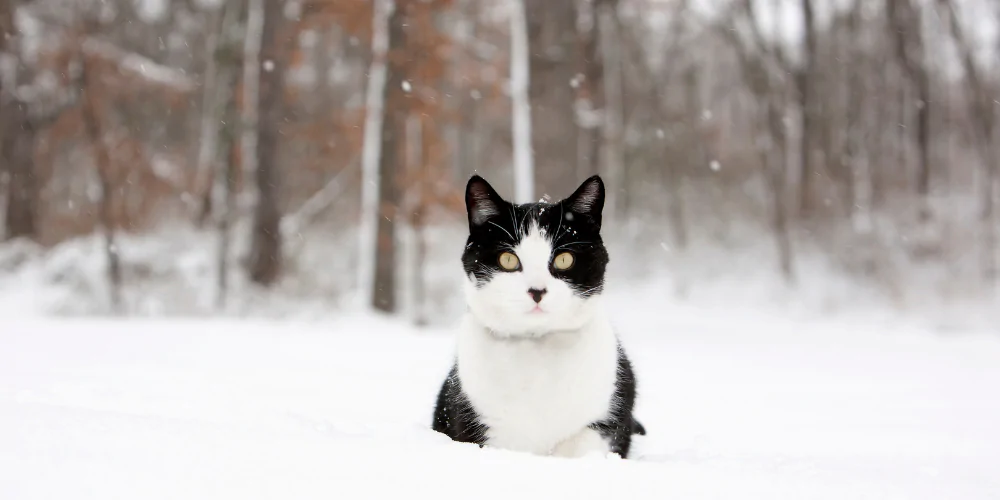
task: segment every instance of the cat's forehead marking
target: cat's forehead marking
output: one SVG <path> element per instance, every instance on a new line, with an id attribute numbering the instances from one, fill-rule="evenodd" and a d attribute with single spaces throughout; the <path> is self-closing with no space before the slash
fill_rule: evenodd
<path id="1" fill-rule="evenodd" d="M 543 230 L 537 220 L 532 220 L 528 225 L 525 235 L 515 248 L 515 252 L 519 256 L 526 285 L 530 288 L 536 288 L 543 289 L 547 287 L 546 283 L 549 277 L 549 263 L 552 251 L 552 246 L 549 238 L 544 235 Z"/>

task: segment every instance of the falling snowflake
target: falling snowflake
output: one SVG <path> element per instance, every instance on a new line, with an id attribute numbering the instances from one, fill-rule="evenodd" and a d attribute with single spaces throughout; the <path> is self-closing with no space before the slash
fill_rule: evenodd
<path id="1" fill-rule="evenodd" d="M 661 128 L 659 129 L 657 129 L 656 132 L 657 137 L 661 139 L 665 137 L 665 133 L 663 129 Z"/>
<path id="2" fill-rule="evenodd" d="M 717 172 L 721 169 L 721 165 L 719 161 L 717 160 L 712 160 L 709 165 L 711 170 Z"/>
<path id="3" fill-rule="evenodd" d="M 569 83 L 572 88 L 578 88 L 585 79 L 585 77 L 583 74 L 577 73 L 570 81 Z"/>
<path id="4" fill-rule="evenodd" d="M 401 85 L 403 91 L 408 93 L 412 91 L 412 87 L 411 83 L 407 80 L 404 80 Z"/>
<path id="5" fill-rule="evenodd" d="M 266 72 L 270 72 L 274 70 L 275 66 L 273 60 L 265 60 L 263 64 L 263 68 Z"/>

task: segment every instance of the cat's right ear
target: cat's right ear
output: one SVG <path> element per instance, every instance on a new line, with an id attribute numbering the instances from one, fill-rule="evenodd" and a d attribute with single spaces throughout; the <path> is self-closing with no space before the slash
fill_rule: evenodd
<path id="1" fill-rule="evenodd" d="M 465 198 L 469 221 L 470 229 L 484 225 L 489 219 L 498 215 L 501 213 L 500 208 L 505 202 L 486 180 L 477 175 L 473 175 L 470 179 L 467 185 Z"/>

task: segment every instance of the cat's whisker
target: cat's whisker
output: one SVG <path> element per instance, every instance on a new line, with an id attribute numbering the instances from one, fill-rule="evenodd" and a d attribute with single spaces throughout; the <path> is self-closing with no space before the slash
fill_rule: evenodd
<path id="1" fill-rule="evenodd" d="M 513 226 L 514 226 L 514 230 L 518 240 L 522 237 L 519 230 L 513 205 L 511 205 L 510 208 L 511 217 Z"/>
<path id="2" fill-rule="evenodd" d="M 553 244 L 557 241 L 560 236 L 560 231 L 561 231 L 564 214 L 564 206 L 560 203 L 559 207 L 560 207 L 559 225 L 558 226 L 554 236 L 552 240 Z"/>
<path id="3" fill-rule="evenodd" d="M 589 245 L 594 243 L 592 242 L 586 241 L 583 241 L 579 242 L 571 242 L 560 245 L 554 248 L 553 249 L 554 252 L 567 247 L 574 245 Z"/>
<path id="4" fill-rule="evenodd" d="M 491 224 L 498 228 L 499 228 L 511 238 L 511 240 L 516 240 L 513 235 L 504 228 L 501 226 L 492 221 L 487 221 Z"/>

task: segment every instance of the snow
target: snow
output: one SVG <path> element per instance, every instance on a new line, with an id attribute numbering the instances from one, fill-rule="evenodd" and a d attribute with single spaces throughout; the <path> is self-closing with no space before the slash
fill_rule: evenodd
<path id="1" fill-rule="evenodd" d="M 135 4 L 137 14 L 142 21 L 148 23 L 155 23 L 164 19 L 169 9 L 169 2 L 166 0 L 138 0 Z"/>
<path id="2" fill-rule="evenodd" d="M 5 314 L 0 324 L 0 497 L 24 500 L 47 498 L 243 498 L 470 498 L 679 498 L 982 499 L 999 497 L 1000 401 L 995 397 L 1000 378 L 1000 340 L 993 334 L 937 335 L 917 330 L 870 328 L 834 323 L 780 321 L 758 315 L 723 315 L 623 296 L 609 302 L 640 379 L 638 413 L 650 435 L 637 438 L 634 460 L 620 461 L 596 457 L 574 460 L 532 456 L 453 443 L 427 429 L 435 394 L 452 356 L 449 329 L 418 331 L 378 317 L 348 316 L 325 322 L 282 322 L 227 320 L 88 320 L 27 319 Z"/>

